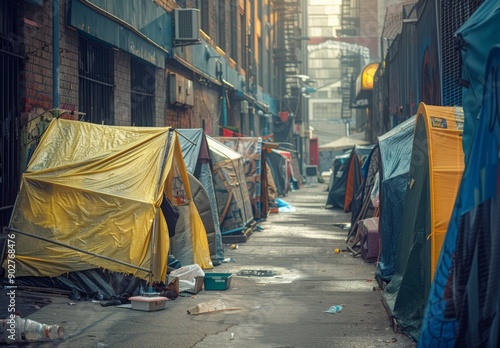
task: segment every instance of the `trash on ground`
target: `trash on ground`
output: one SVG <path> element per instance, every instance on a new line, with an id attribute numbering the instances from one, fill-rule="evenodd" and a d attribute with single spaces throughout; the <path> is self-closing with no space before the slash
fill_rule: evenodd
<path id="1" fill-rule="evenodd" d="M 337 313 L 342 312 L 343 306 L 341 305 L 333 305 L 335 306 L 332 306 L 327 310 L 323 312 L 328 313 L 334 314 Z"/>
<path id="2" fill-rule="evenodd" d="M 229 258 L 225 258 L 222 262 L 223 263 L 227 263 L 234 262 L 234 260 L 233 259 L 228 257 Z"/>
<path id="3" fill-rule="evenodd" d="M 185 291 L 195 293 L 201 289 L 199 287 L 201 279 L 196 277 L 204 277 L 205 273 L 198 264 L 193 264 L 191 265 L 187 265 L 180 268 L 174 270 L 169 274 L 169 278 L 173 278 L 175 277 L 179 279 L 179 291 L 181 292 Z"/>
<path id="4" fill-rule="evenodd" d="M 64 338 L 64 328 L 60 325 L 49 325 L 40 323 L 30 319 L 25 319 L 18 316 L 12 317 L 12 316 L 7 319 L 0 320 L 0 342 L 8 343 L 8 344 L 16 342 L 32 342 L 61 339 Z"/>
<path id="5" fill-rule="evenodd" d="M 208 313 L 212 313 L 226 311 L 230 311 L 239 310 L 242 308 L 236 307 L 229 307 L 220 299 L 213 299 L 196 305 L 196 306 L 192 307 L 187 310 L 187 314 L 196 315 Z"/>
<path id="6" fill-rule="evenodd" d="M 296 211 L 295 207 L 288 203 L 278 198 L 277 197 L 276 202 L 278 206 L 278 211 L 281 212 L 294 212 Z"/>
<path id="7" fill-rule="evenodd" d="M 278 274 L 274 271 L 268 270 L 241 270 L 236 274 L 239 276 L 248 276 L 267 277 L 272 277 Z"/>

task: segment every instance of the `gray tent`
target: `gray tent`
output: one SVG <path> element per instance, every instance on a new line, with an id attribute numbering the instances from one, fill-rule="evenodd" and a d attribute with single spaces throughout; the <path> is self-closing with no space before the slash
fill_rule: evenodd
<path id="1" fill-rule="evenodd" d="M 179 138 L 187 170 L 190 174 L 190 182 L 193 199 L 201 217 L 206 230 L 210 253 L 212 261 L 216 264 L 224 259 L 224 253 L 219 222 L 218 209 L 210 163 L 210 156 L 206 137 L 202 129 L 177 129 L 181 136 Z M 173 251 L 177 242 L 181 244 L 185 242 L 176 235 L 173 239 L 172 245 Z"/>

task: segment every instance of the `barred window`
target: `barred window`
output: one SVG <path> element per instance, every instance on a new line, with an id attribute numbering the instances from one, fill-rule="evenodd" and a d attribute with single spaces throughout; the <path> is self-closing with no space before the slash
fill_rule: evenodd
<path id="1" fill-rule="evenodd" d="M 135 59 L 131 59 L 131 126 L 154 126 L 154 122 L 155 82 L 155 68 L 152 66 Z"/>
<path id="2" fill-rule="evenodd" d="M 79 101 L 80 109 L 85 115 L 85 120 L 92 123 L 105 124 L 111 125 L 114 124 L 113 99 L 113 88 L 114 84 L 113 73 L 113 53 L 111 49 L 80 36 L 79 41 Z"/>

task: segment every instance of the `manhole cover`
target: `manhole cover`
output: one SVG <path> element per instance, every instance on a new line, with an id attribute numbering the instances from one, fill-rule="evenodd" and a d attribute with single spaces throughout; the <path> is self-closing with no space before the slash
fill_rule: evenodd
<path id="1" fill-rule="evenodd" d="M 267 270 L 241 270 L 236 274 L 239 276 L 243 276 L 266 277 L 271 277 L 276 275 L 277 273 L 273 271 Z"/>

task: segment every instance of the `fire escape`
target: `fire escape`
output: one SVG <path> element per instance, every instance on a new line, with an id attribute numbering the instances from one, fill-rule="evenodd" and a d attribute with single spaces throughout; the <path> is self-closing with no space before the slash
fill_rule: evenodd
<path id="1" fill-rule="evenodd" d="M 276 0 L 272 2 L 274 10 L 277 15 L 277 46 L 274 50 L 274 55 L 275 65 L 278 71 L 278 90 L 283 99 L 284 104 L 281 110 L 287 110 L 291 113 L 293 113 L 300 118 L 299 105 L 300 88 L 298 87 L 297 76 L 299 73 L 299 65 L 301 62 L 301 31 L 299 24 L 301 9 L 300 0 Z M 296 123 L 300 119 L 295 119 Z"/>
<path id="2" fill-rule="evenodd" d="M 352 119 L 352 113 L 351 104 L 354 97 L 354 81 L 360 72 L 361 66 L 361 54 L 352 49 L 352 45 L 345 45 L 341 52 L 341 57 L 340 61 L 342 78 L 341 83 L 342 108 L 341 113 L 341 118 L 347 120 Z M 343 0 L 341 7 L 341 28 L 337 33 L 339 37 L 346 38 L 359 36 L 360 30 L 359 6 L 358 1 Z"/>

